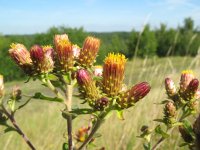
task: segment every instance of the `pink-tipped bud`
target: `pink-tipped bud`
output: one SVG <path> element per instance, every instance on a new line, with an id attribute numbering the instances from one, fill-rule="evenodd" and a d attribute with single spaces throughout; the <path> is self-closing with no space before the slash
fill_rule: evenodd
<path id="1" fill-rule="evenodd" d="M 199 83 L 198 79 L 194 79 L 190 81 L 192 82 L 189 83 L 187 90 L 188 89 L 191 91 L 196 93 L 198 89 Z"/>
<path id="2" fill-rule="evenodd" d="M 83 96 L 87 99 L 90 105 L 93 106 L 95 105 L 95 99 L 96 101 L 99 97 L 99 91 L 95 84 L 95 83 L 92 79 L 91 75 L 88 71 L 84 69 L 80 69 L 79 71 L 78 69 L 77 76 L 77 81 L 80 87 L 80 91 L 82 95 Z"/>
<path id="3" fill-rule="evenodd" d="M 94 66 L 94 75 L 96 76 L 100 76 L 101 77 L 103 73 L 103 67 L 99 65 L 98 66 Z"/>
<path id="4" fill-rule="evenodd" d="M 42 47 L 38 45 L 33 45 L 35 46 L 32 46 L 30 51 L 31 57 L 33 61 L 34 65 L 36 69 L 36 72 L 41 73 L 47 73 L 53 70 L 54 65 L 53 56 L 53 50 L 51 46 L 44 46 Z"/>
<path id="5" fill-rule="evenodd" d="M 138 84 L 137 84 L 131 88 L 130 92 L 130 96 L 134 98 L 134 102 L 136 102 L 145 97 L 149 92 L 151 88 L 149 84 L 147 82 L 143 82 Z"/>
<path id="6" fill-rule="evenodd" d="M 55 35 L 54 39 L 54 43 L 56 48 L 57 58 L 58 56 L 59 65 L 62 71 L 68 71 L 72 69 L 74 64 L 74 52 L 73 47 L 66 34 L 61 34 L 63 35 Z"/>
<path id="7" fill-rule="evenodd" d="M 77 73 L 77 80 L 79 84 L 79 85 L 83 86 L 88 84 L 88 83 L 92 82 L 92 78 L 88 71 L 84 69 L 80 69 Z"/>
<path id="8" fill-rule="evenodd" d="M 95 109 L 103 111 L 101 110 L 103 110 L 108 106 L 109 102 L 108 98 L 104 97 L 101 98 L 95 101 L 95 107 L 94 105 Z"/>
<path id="9" fill-rule="evenodd" d="M 188 86 L 190 82 L 194 79 L 194 75 L 192 71 L 190 70 L 185 70 L 187 71 L 183 71 L 181 75 L 180 84 L 180 93 L 184 93 Z"/>
<path id="10" fill-rule="evenodd" d="M 82 50 L 80 52 L 79 61 L 80 65 L 84 66 L 85 67 L 91 67 L 89 66 L 93 65 L 94 62 L 96 58 L 97 54 L 99 50 L 100 44 L 100 40 L 96 38 L 92 37 L 87 37 L 84 42 Z"/>
<path id="11" fill-rule="evenodd" d="M 77 58 L 79 57 L 81 48 L 77 45 L 75 43 L 72 47 L 73 54 L 74 58 L 78 59 Z"/>
<path id="12" fill-rule="evenodd" d="M 192 79 L 189 84 L 187 88 L 184 93 L 181 93 L 181 97 L 185 100 L 189 101 L 195 98 L 196 98 L 196 94 L 198 90 L 199 83 L 198 79 Z"/>
<path id="13" fill-rule="evenodd" d="M 168 78 L 166 78 L 165 81 L 165 87 L 167 95 L 171 98 L 172 97 L 176 94 L 176 88 L 174 83 L 172 79 Z"/>
<path id="14" fill-rule="evenodd" d="M 17 44 L 12 43 L 10 47 L 12 47 L 9 50 L 9 54 L 11 57 L 15 62 L 26 74 L 30 75 L 32 74 L 33 66 L 29 51 L 27 51 L 26 47 L 24 45 L 20 44 L 17 43 Z"/>
<path id="15" fill-rule="evenodd" d="M 117 102 L 121 108 L 130 108 L 128 107 L 132 106 L 141 99 L 145 97 L 149 92 L 151 88 L 149 84 L 147 82 L 144 82 L 137 84 L 134 86 L 129 90 L 121 95 L 121 98 L 118 99 Z"/>
<path id="16" fill-rule="evenodd" d="M 3 77 L 4 76 L 0 75 L 0 98 L 2 98 L 4 94 L 4 84 Z"/>

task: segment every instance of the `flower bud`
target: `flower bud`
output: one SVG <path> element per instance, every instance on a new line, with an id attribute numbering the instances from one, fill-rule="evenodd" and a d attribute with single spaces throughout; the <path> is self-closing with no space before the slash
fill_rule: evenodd
<path id="1" fill-rule="evenodd" d="M 80 91 L 83 97 L 87 99 L 90 105 L 94 106 L 95 100 L 97 100 L 99 97 L 99 91 L 95 84 L 95 83 L 92 79 L 91 75 L 90 74 L 87 70 L 83 69 L 79 69 L 81 70 L 78 70 L 77 74 L 76 78 L 77 76 L 77 81 L 80 87 Z"/>
<path id="2" fill-rule="evenodd" d="M 3 77 L 4 76 L 0 75 L 0 100 L 3 96 L 4 94 L 4 84 Z"/>
<path id="3" fill-rule="evenodd" d="M 94 66 L 94 75 L 96 76 L 100 76 L 101 78 L 103 71 L 103 70 L 102 66 L 98 65 L 96 66 Z"/>
<path id="4" fill-rule="evenodd" d="M 176 88 L 174 83 L 172 79 L 168 78 L 166 78 L 165 81 L 165 86 L 166 92 L 170 99 L 171 98 L 176 94 Z"/>
<path id="5" fill-rule="evenodd" d="M 79 58 L 81 48 L 80 50 L 80 47 L 78 45 L 74 44 L 73 46 L 72 44 L 72 49 L 74 58 L 77 58 L 75 59 Z"/>
<path id="6" fill-rule="evenodd" d="M 100 45 L 100 40 L 96 38 L 92 37 L 87 37 L 84 42 L 82 50 L 80 52 L 79 61 L 80 65 L 81 65 L 85 67 L 90 67 L 94 62 L 96 58 Z"/>
<path id="7" fill-rule="evenodd" d="M 11 97 L 11 99 L 18 100 L 22 99 L 21 98 L 21 94 L 22 92 L 18 86 L 14 86 L 12 90 Z"/>
<path id="8" fill-rule="evenodd" d="M 131 89 L 126 92 L 122 94 L 121 93 L 121 98 L 117 99 L 117 103 L 119 104 L 119 107 L 124 108 L 128 108 L 132 106 L 141 99 L 145 97 L 149 92 L 151 88 L 149 84 L 147 82 L 143 82 L 138 84 L 137 84 L 131 88 Z"/>
<path id="9" fill-rule="evenodd" d="M 185 100 L 189 101 L 195 98 L 196 98 L 196 94 L 198 89 L 199 83 L 198 79 L 192 79 L 187 87 L 187 88 L 184 93 L 181 93 L 180 96 Z"/>
<path id="10" fill-rule="evenodd" d="M 61 34 L 63 35 L 55 35 L 54 42 L 56 49 L 56 51 L 60 67 L 61 67 L 61 70 L 66 71 L 64 72 L 71 70 L 73 68 L 74 62 L 74 58 L 75 48 L 75 46 L 73 50 L 73 47 L 66 34 Z"/>
<path id="11" fill-rule="evenodd" d="M 24 45 L 20 44 L 17 43 L 17 44 L 12 43 L 10 47 L 12 47 L 9 50 L 9 54 L 11 57 L 15 62 L 26 74 L 31 75 L 33 70 L 33 66 L 29 51 L 27 51 L 26 47 Z"/>
<path id="12" fill-rule="evenodd" d="M 164 112 L 165 116 L 170 117 L 175 117 L 176 113 L 176 107 L 175 107 L 173 102 L 169 102 L 165 105 Z"/>
<path id="13" fill-rule="evenodd" d="M 165 124 L 169 127 L 173 127 L 172 126 L 175 122 L 176 121 L 175 117 L 177 113 L 176 108 L 173 102 L 168 102 L 165 104 L 164 111 L 164 116 L 163 120 Z"/>
<path id="14" fill-rule="evenodd" d="M 125 66 L 126 60 L 125 56 L 120 54 L 114 54 L 110 53 L 105 59 L 104 61 L 103 72 L 103 92 L 109 96 L 114 96 L 118 95 L 119 91 L 122 89 L 122 85 L 124 77 Z"/>
<path id="15" fill-rule="evenodd" d="M 179 131 L 184 141 L 188 143 L 191 143 L 193 140 L 192 136 L 189 134 L 183 126 L 179 126 Z"/>
<path id="16" fill-rule="evenodd" d="M 182 72 L 180 82 L 180 93 L 184 93 L 188 86 L 191 80 L 192 81 L 194 79 L 194 75 L 192 71 L 190 70 L 186 70 Z"/>
<path id="17" fill-rule="evenodd" d="M 36 72 L 41 73 L 47 73 L 53 70 L 54 65 L 53 56 L 53 50 L 51 46 L 44 46 L 42 47 L 38 45 L 33 45 L 35 46 L 32 46 L 30 51 L 31 57 L 33 61 L 34 65 L 36 69 Z"/>
<path id="18" fill-rule="evenodd" d="M 108 106 L 109 102 L 108 98 L 104 97 L 101 98 L 95 101 L 95 107 L 94 105 L 95 109 L 96 109 L 101 111 L 105 109 L 103 108 L 106 108 Z"/>
<path id="19" fill-rule="evenodd" d="M 164 113 L 166 117 L 175 117 L 176 115 L 176 111 L 177 113 L 176 108 L 173 102 L 167 102 L 164 109 Z"/>

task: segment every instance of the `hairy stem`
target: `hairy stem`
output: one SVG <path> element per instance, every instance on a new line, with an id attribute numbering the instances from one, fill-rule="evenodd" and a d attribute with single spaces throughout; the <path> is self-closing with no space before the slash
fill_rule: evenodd
<path id="1" fill-rule="evenodd" d="M 73 85 L 66 84 L 66 90 L 65 94 L 66 98 L 65 102 L 67 109 L 68 112 L 71 111 L 72 99 L 73 89 Z M 69 113 L 67 116 L 67 124 L 68 138 L 68 142 L 69 150 L 73 150 L 73 146 L 72 131 L 72 117 Z"/>
<path id="2" fill-rule="evenodd" d="M 49 79 L 45 79 L 47 80 L 43 81 L 48 87 L 48 88 L 52 90 L 52 92 L 54 92 L 57 97 L 63 100 L 64 100 L 64 98 L 62 94 L 56 89 Z"/>
<path id="3" fill-rule="evenodd" d="M 21 129 L 18 125 L 14 117 L 14 115 L 10 114 L 4 106 L 2 105 L 3 110 L 5 114 L 9 119 L 15 128 L 18 133 L 19 134 L 20 134 L 29 147 L 33 150 L 37 150 L 36 149 L 28 138 Z"/>
<path id="4" fill-rule="evenodd" d="M 92 139 L 94 135 L 97 131 L 101 125 L 104 120 L 104 119 L 108 112 L 103 112 L 99 117 L 98 119 L 97 117 L 97 120 L 92 129 L 92 130 L 87 138 L 83 143 L 78 149 L 79 150 L 83 150 Z"/>

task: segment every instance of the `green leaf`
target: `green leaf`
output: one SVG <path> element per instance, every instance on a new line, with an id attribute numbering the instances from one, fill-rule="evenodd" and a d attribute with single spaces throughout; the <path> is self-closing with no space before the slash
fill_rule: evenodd
<path id="1" fill-rule="evenodd" d="M 87 108 L 78 108 L 77 109 L 73 109 L 73 110 L 69 112 L 73 114 L 80 115 L 91 114 L 95 111 L 93 109 Z"/>
<path id="2" fill-rule="evenodd" d="M 46 96 L 39 92 L 35 93 L 35 95 L 31 98 L 42 100 L 52 101 L 51 102 L 53 101 L 54 102 L 63 102 L 63 100 L 57 97 L 50 97 Z"/>
<path id="3" fill-rule="evenodd" d="M 154 119 L 153 121 L 164 123 L 165 123 L 163 119 Z"/>
<path id="4" fill-rule="evenodd" d="M 191 124 L 188 120 L 183 120 L 182 123 L 183 121 L 183 125 L 186 130 L 186 132 L 190 134 L 190 135 L 194 137 L 195 135 L 193 131 L 193 128 Z"/>
<path id="5" fill-rule="evenodd" d="M 186 142 L 183 143 L 178 146 L 181 147 L 188 146 L 190 144 Z"/>
<path id="6" fill-rule="evenodd" d="M 63 143 L 62 150 L 68 150 L 68 143 Z"/>
<path id="7" fill-rule="evenodd" d="M 94 138 L 98 138 L 102 136 L 100 133 L 95 133 L 93 137 Z"/>
<path id="8" fill-rule="evenodd" d="M 143 145 L 144 149 L 147 150 L 151 150 L 151 144 L 150 143 L 146 143 L 144 144 Z"/>
<path id="9" fill-rule="evenodd" d="M 117 110 L 117 116 L 120 120 L 124 120 L 123 111 L 124 110 Z"/>
<path id="10" fill-rule="evenodd" d="M 159 134 L 164 138 L 168 138 L 169 137 L 169 133 L 168 135 L 165 131 L 163 131 L 160 125 L 159 125 L 155 128 L 155 132 L 158 134 Z"/>
<path id="11" fill-rule="evenodd" d="M 49 80 L 54 81 L 58 81 L 58 77 L 53 74 L 49 74 L 48 77 Z"/>

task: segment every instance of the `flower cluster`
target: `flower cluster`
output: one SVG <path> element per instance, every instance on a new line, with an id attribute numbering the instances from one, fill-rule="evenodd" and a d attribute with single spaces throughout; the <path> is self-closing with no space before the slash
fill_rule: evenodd
<path id="1" fill-rule="evenodd" d="M 144 82 L 137 84 L 130 89 L 126 89 L 123 82 L 124 78 L 125 66 L 127 60 L 124 55 L 120 54 L 115 54 L 111 53 L 105 58 L 103 67 L 99 66 L 93 66 L 100 46 L 100 40 L 96 38 L 92 37 L 87 37 L 85 40 L 81 49 L 76 45 L 71 43 L 66 33 L 61 35 L 55 35 L 54 40 L 55 50 L 50 46 L 43 46 L 35 45 L 30 48 L 30 52 L 26 49 L 24 45 L 20 44 L 12 44 L 9 51 L 10 55 L 13 59 L 28 75 L 33 76 L 50 73 L 59 74 L 65 74 L 70 71 L 76 78 L 79 85 L 79 90 L 82 96 L 89 104 L 89 105 L 98 110 L 102 110 L 110 104 L 117 103 L 117 107 L 122 109 L 131 107 L 138 101 L 148 94 L 150 87 L 148 83 Z"/>
<path id="2" fill-rule="evenodd" d="M 183 108 L 183 113 L 187 113 L 185 111 L 190 114 L 195 113 L 197 109 L 198 103 L 197 99 L 200 97 L 200 93 L 198 88 L 199 84 L 199 83 L 198 79 L 195 78 L 194 73 L 190 70 L 186 70 L 182 72 L 179 85 L 179 89 L 178 87 L 177 89 L 172 79 L 168 78 L 165 79 L 165 87 L 168 98 L 172 101 L 168 101 L 165 105 L 164 112 L 164 117 L 165 123 L 169 125 L 174 123 L 176 115 L 176 113 L 175 113 L 179 108 Z"/>
<path id="3" fill-rule="evenodd" d="M 94 80 L 96 79 L 92 78 L 92 73 L 88 72 L 86 69 L 82 69 L 77 72 L 77 80 L 81 88 L 81 92 L 84 96 L 89 102 L 89 104 L 98 110 L 103 110 L 103 109 L 110 104 L 112 105 L 115 100 L 118 108 L 123 109 L 128 108 L 132 106 L 138 101 L 148 94 L 149 90 L 150 92 L 150 87 L 148 83 L 144 82 L 137 84 L 128 90 L 124 89 L 124 85 L 123 83 L 125 67 L 126 59 L 124 55 L 111 53 L 105 58 L 104 62 L 103 69 L 99 66 L 94 68 L 93 76 L 97 75 L 95 76 L 102 77 L 98 80 Z"/>

